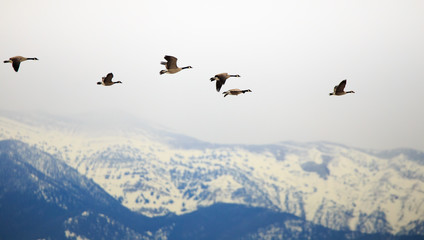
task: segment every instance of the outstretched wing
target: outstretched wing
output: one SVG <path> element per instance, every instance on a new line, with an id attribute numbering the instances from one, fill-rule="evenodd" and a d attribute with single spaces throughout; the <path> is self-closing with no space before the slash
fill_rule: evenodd
<path id="1" fill-rule="evenodd" d="M 108 73 L 105 78 L 104 76 L 102 79 L 103 83 L 107 84 L 108 83 L 112 83 L 113 74 L 112 73 Z"/>
<path id="2" fill-rule="evenodd" d="M 225 82 L 220 81 L 222 80 L 217 80 L 216 83 L 216 88 L 217 92 L 219 92 L 221 88 L 224 83 Z"/>
<path id="3" fill-rule="evenodd" d="M 348 80 L 344 79 L 346 80 L 341 81 L 339 85 L 338 85 L 336 89 L 335 87 L 335 92 L 343 92 L 346 85 L 346 81 Z"/>
<path id="4" fill-rule="evenodd" d="M 172 56 L 167 55 L 164 57 L 167 61 L 166 68 L 169 69 L 174 69 L 178 68 L 177 65 L 177 58 L 176 58 Z"/>
<path id="5" fill-rule="evenodd" d="M 12 61 L 12 65 L 16 73 L 17 72 L 18 72 L 20 65 L 20 61 Z"/>

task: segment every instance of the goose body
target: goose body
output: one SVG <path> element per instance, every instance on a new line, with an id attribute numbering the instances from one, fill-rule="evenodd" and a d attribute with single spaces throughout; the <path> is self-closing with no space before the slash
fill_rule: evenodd
<path id="1" fill-rule="evenodd" d="M 5 60 L 4 63 L 12 63 L 13 69 L 16 71 L 14 72 L 18 72 L 20 65 L 21 62 L 29 60 L 38 60 L 38 59 L 34 57 L 35 58 L 28 58 L 20 56 L 17 56 L 9 58 L 9 60 Z"/>
<path id="2" fill-rule="evenodd" d="M 172 56 L 167 55 L 164 57 L 166 61 L 162 61 L 161 64 L 166 66 L 166 70 L 162 70 L 160 71 L 160 75 L 167 73 L 172 74 L 177 73 L 184 69 L 188 69 L 193 67 L 189 66 L 183 67 L 182 68 L 178 67 L 177 64 L 177 58 Z"/>
<path id="3" fill-rule="evenodd" d="M 210 81 L 216 81 L 216 90 L 219 92 L 222 86 L 223 85 L 224 85 L 227 79 L 231 77 L 240 77 L 240 75 L 231 75 L 227 73 L 219 73 L 221 74 L 216 74 L 214 77 L 210 78 Z"/>
<path id="4" fill-rule="evenodd" d="M 331 95 L 329 96 L 334 95 L 339 96 L 344 95 L 348 93 L 356 93 L 353 91 L 346 91 L 345 93 L 344 89 L 346 85 L 347 81 L 346 79 L 342 81 L 341 80 L 340 84 L 335 86 L 333 92 L 328 94 Z"/>
<path id="5" fill-rule="evenodd" d="M 228 95 L 234 95 L 236 96 L 243 93 L 243 94 L 247 92 L 253 92 L 249 89 L 245 90 L 235 89 L 230 89 L 230 90 L 223 92 L 225 98 Z"/>
<path id="6" fill-rule="evenodd" d="M 97 82 L 98 85 L 109 86 L 110 86 L 117 83 L 121 83 L 123 82 L 119 81 L 114 82 L 112 81 L 113 75 L 112 73 L 109 73 L 105 76 L 107 77 L 102 77 L 102 81 L 101 82 Z"/>

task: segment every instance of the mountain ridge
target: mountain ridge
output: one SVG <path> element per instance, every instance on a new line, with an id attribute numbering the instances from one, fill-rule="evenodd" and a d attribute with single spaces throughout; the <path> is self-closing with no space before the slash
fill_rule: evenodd
<path id="1" fill-rule="evenodd" d="M 63 166 L 63 162 L 24 143 L 14 140 L 2 140 L 0 144 L 0 208 L 0 224 L 9 228 L 0 228 L 0 239 L 140 239 L 144 240 L 163 239 L 297 239 L 364 239 L 371 236 L 375 239 L 412 239 L 419 236 L 413 232 L 399 236 L 387 234 L 364 234 L 357 231 L 339 231 L 314 224 L 292 214 L 279 212 L 264 208 L 254 208 L 242 205 L 221 203 L 214 204 L 180 216 L 172 214 L 163 217 L 147 218 L 138 214 L 130 213 L 93 183 L 91 187 L 84 183 L 85 179 L 68 166 Z M 68 190 L 60 190 L 61 187 L 66 188 L 74 188 L 71 195 Z M 98 193 L 87 193 L 86 189 L 95 192 L 97 188 Z M 68 182 L 74 181 L 73 186 L 69 186 Z M 33 189 L 42 189 L 42 194 Z M 90 205 L 86 200 L 96 203 Z"/>
<path id="2" fill-rule="evenodd" d="M 415 221 L 418 225 L 424 210 L 422 206 L 424 173 L 420 159 L 409 160 L 409 154 L 401 151 L 396 152 L 383 159 L 374 153 L 327 142 L 309 143 L 284 143 L 261 145 L 215 145 L 178 135 L 138 129 L 129 132 L 119 131 L 112 135 L 108 132 L 92 136 L 86 132 L 71 132 L 45 129 L 41 126 L 31 126 L 0 116 L 0 139 L 8 138 L 24 140 L 61 159 L 87 177 L 92 179 L 125 206 L 148 216 L 159 216 L 171 213 L 182 214 L 195 211 L 201 206 L 210 206 L 216 203 L 231 203 L 257 207 L 263 207 L 293 214 L 324 226 L 337 230 L 358 230 L 368 233 L 379 232 L 396 233 Z M 419 158 L 421 153 L 417 151 Z"/>

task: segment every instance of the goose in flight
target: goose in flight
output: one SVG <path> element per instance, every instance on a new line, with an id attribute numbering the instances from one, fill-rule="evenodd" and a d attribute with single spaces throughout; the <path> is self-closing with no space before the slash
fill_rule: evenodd
<path id="1" fill-rule="evenodd" d="M 227 79 L 231 77 L 240 77 L 240 75 L 230 75 L 227 73 L 221 73 L 214 76 L 215 77 L 210 78 L 210 81 L 216 81 L 216 88 L 217 92 L 219 92 L 222 86 L 223 85 L 224 85 Z"/>
<path id="2" fill-rule="evenodd" d="M 228 95 L 236 95 L 236 96 L 242 93 L 245 94 L 243 93 L 249 92 L 253 92 L 249 89 L 245 90 L 235 89 L 230 89 L 230 90 L 223 92 L 225 98 Z"/>
<path id="3" fill-rule="evenodd" d="M 9 58 L 9 60 L 5 60 L 4 63 L 12 63 L 13 69 L 14 67 L 15 72 L 18 72 L 20 65 L 21 62 L 28 60 L 38 60 L 38 59 L 34 57 L 35 58 L 28 58 L 20 56 L 17 56 Z"/>
<path id="4" fill-rule="evenodd" d="M 344 95 L 348 93 L 356 93 L 353 91 L 346 91 L 345 93 L 344 89 L 347 81 L 346 79 L 342 81 L 341 80 L 340 84 L 335 86 L 333 92 L 328 94 L 331 95 L 329 96 L 334 95 L 339 96 Z"/>
<path id="5" fill-rule="evenodd" d="M 119 81 L 114 82 L 112 81 L 113 75 L 112 73 L 109 73 L 105 76 L 107 77 L 102 77 L 102 81 L 101 82 L 97 82 L 98 85 L 110 86 L 117 83 L 121 83 L 123 82 Z"/>
<path id="6" fill-rule="evenodd" d="M 164 74 L 165 73 L 173 74 L 178 72 L 184 69 L 192 68 L 191 66 L 181 67 L 183 68 L 177 67 L 177 58 L 172 56 L 167 55 L 163 58 L 168 61 L 162 61 L 161 64 L 165 66 L 167 70 L 162 70 L 160 71 L 160 75 Z"/>

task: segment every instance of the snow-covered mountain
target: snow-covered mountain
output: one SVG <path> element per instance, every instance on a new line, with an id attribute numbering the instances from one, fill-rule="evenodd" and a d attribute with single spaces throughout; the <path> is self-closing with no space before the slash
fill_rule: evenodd
<path id="1" fill-rule="evenodd" d="M 402 239 L 418 236 L 414 233 L 407 233 L 400 236 L 395 236 L 388 234 L 376 234 L 372 235 L 360 233 L 356 231 L 337 231 L 310 222 L 291 214 L 279 212 L 263 208 L 257 208 L 234 204 L 214 204 L 213 206 L 200 208 L 192 213 L 151 218 L 130 211 L 92 182 L 61 161 L 38 149 L 16 140 L 2 140 L 0 144 L 0 224 L 0 239 L 139 239 L 145 240 L 162 239 L 177 239 L 181 240 L 200 239 L 285 239 L 289 240 L 302 239 L 326 239 L 330 240 L 359 239 L 372 236 L 373 239 Z"/>
<path id="2" fill-rule="evenodd" d="M 188 137 L 156 129 L 140 123 L 135 119 L 116 118 L 106 123 L 99 118 L 84 121 L 61 119 L 49 116 L 21 116 L 13 114 L 2 114 L 0 118 L 0 139 L 16 139 L 33 145 L 64 161 L 83 175 L 92 180 L 128 208 L 148 216 L 160 216 L 169 213 L 182 214 L 192 212 L 199 208 L 217 203 L 232 203 L 264 208 L 289 213 L 334 230 L 356 230 L 365 233 L 411 233 L 423 235 L 424 215 L 424 153 L 408 149 L 381 152 L 351 148 L 341 145 L 323 142 L 307 143 L 295 143 L 287 142 L 270 145 L 223 145 L 207 143 Z"/>

